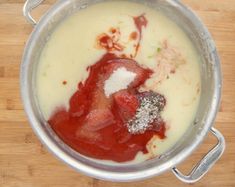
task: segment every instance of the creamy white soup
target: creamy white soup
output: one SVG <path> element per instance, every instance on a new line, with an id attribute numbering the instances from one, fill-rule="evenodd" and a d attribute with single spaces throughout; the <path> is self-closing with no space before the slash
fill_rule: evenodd
<path id="1" fill-rule="evenodd" d="M 54 123 L 53 129 L 66 143 L 80 153 L 93 158 L 121 162 L 141 162 L 162 154 L 174 146 L 192 124 L 196 114 L 200 97 L 200 91 L 201 87 L 199 66 L 201 62 L 196 50 L 185 32 L 176 24 L 160 12 L 141 4 L 122 1 L 95 4 L 77 12 L 60 23 L 50 37 L 43 50 L 37 67 L 36 81 L 37 99 L 44 118 L 50 123 Z M 101 149 L 92 156 L 92 150 L 85 150 L 86 145 L 95 145 L 99 140 L 104 146 L 101 129 L 114 128 L 117 119 L 113 117 L 112 102 L 117 102 L 119 107 L 119 100 L 127 97 L 120 94 L 121 93 L 136 93 L 128 97 L 137 100 L 130 100 L 131 105 L 124 104 L 124 108 L 132 109 L 137 106 L 136 115 L 131 116 L 129 112 L 127 117 L 123 118 L 123 113 L 119 113 L 127 132 L 133 136 L 142 136 L 149 131 L 155 131 L 149 127 L 156 118 L 147 116 L 147 121 L 144 116 L 142 109 L 148 105 L 138 98 L 145 98 L 137 94 L 150 92 L 155 96 L 150 98 L 154 98 L 165 97 L 164 105 L 157 111 L 148 109 L 159 117 L 164 125 L 164 137 L 159 135 L 160 129 L 156 130 L 158 134 L 151 136 L 145 146 L 145 151 L 139 147 L 140 143 L 135 147 L 137 151 L 130 156 L 122 157 L 118 155 L 116 160 L 115 146 L 119 146 L 116 142 Z M 99 81 L 95 84 L 104 85 L 96 88 L 101 95 L 98 100 L 104 99 L 107 105 L 97 104 L 95 109 L 90 109 L 87 115 L 74 112 L 71 103 L 76 101 L 74 94 L 76 93 L 80 96 L 83 89 L 90 90 L 86 86 L 93 67 L 107 54 L 116 56 L 111 70 L 107 65 L 108 71 L 112 71 L 108 75 L 104 73 L 96 77 L 104 76 L 103 81 Z M 103 127 L 95 127 L 98 133 L 92 134 L 93 140 L 80 145 L 80 139 L 76 139 L 76 135 L 82 137 L 87 131 L 80 130 L 78 134 L 75 125 L 75 119 L 82 126 L 82 119 L 92 118 L 96 121 L 103 121 L 107 118 L 107 122 L 97 124 Z M 141 82 L 139 77 L 143 70 L 146 74 L 147 79 Z M 63 129 L 67 126 L 71 129 L 63 136 Z M 62 128 L 61 118 L 68 119 Z M 99 109 L 104 118 L 95 115 Z M 70 114 L 72 110 L 76 116 L 72 118 Z M 120 145 L 120 152 L 124 149 L 125 145 Z M 130 149 L 136 145 L 128 144 Z M 105 134 L 112 132 L 104 129 Z M 138 79 L 138 88 L 134 83 Z M 137 102 L 141 102 L 144 106 L 140 106 Z M 84 100 L 91 100 L 83 96 Z M 137 112 L 140 117 L 137 121 Z M 85 148 L 80 150 L 79 145 Z M 80 109 L 79 102 L 76 107 Z M 83 83 L 83 87 L 78 85 Z M 70 128 L 69 120 L 72 124 Z M 138 123 L 141 120 L 145 122 Z"/>

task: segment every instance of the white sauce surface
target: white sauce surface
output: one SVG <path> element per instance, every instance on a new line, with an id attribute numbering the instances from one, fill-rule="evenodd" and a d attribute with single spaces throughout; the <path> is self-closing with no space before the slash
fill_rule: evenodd
<path id="1" fill-rule="evenodd" d="M 163 44 L 165 40 L 171 47 L 182 55 L 181 58 L 186 62 L 177 66 L 176 72 L 166 77 L 164 73 L 168 72 L 169 67 L 163 67 L 159 74 L 159 67 L 157 72 L 151 79 L 147 81 L 146 86 L 143 90 L 150 88 L 162 94 L 166 97 L 167 103 L 162 115 L 167 124 L 166 139 L 160 140 L 156 136 L 149 142 L 148 147 L 150 153 L 146 155 L 139 153 L 134 161 L 139 162 L 163 153 L 172 147 L 182 136 L 194 120 L 200 97 L 200 72 L 199 68 L 200 60 L 191 42 L 183 31 L 174 23 L 161 13 L 142 5 L 128 2 L 117 1 L 119 2 L 107 2 L 94 5 L 71 16 L 59 25 L 50 38 L 42 52 L 36 77 L 36 82 L 37 96 L 41 110 L 46 120 L 47 120 L 57 107 L 63 106 L 68 108 L 69 99 L 77 89 L 78 82 L 83 81 L 87 78 L 88 74 L 86 68 L 99 60 L 105 51 L 95 47 L 96 41 L 96 37 L 102 33 L 106 32 L 112 27 L 119 27 L 121 32 L 121 42 L 126 44 L 125 52 L 130 54 L 133 49 L 131 42 L 128 43 L 130 33 L 136 30 L 132 16 L 138 16 L 144 13 L 148 21 L 148 26 L 143 32 L 141 47 L 135 61 L 155 70 L 160 61 L 164 63 L 159 56 L 162 52 Z M 66 85 L 61 84 L 66 80 Z M 174 57 L 172 62 L 175 62 Z"/>

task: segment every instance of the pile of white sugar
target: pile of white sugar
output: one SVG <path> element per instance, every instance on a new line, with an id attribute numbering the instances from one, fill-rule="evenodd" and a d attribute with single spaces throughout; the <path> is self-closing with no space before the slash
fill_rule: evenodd
<path id="1" fill-rule="evenodd" d="M 119 91 L 123 89 L 127 89 L 130 83 L 133 82 L 136 77 L 136 73 L 129 71 L 124 67 L 120 67 L 112 73 L 110 77 L 105 81 L 104 86 L 104 91 L 106 96 L 108 97 L 114 93 Z"/>

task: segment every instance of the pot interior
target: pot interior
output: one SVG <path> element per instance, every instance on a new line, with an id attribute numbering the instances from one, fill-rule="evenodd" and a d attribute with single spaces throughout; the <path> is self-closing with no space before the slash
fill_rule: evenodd
<path id="1" fill-rule="evenodd" d="M 61 141 L 43 118 L 38 107 L 35 89 L 35 73 L 41 52 L 46 42 L 57 25 L 67 17 L 80 9 L 84 8 L 93 3 L 98 2 L 102 0 L 69 0 L 65 1 L 60 1 L 49 10 L 36 27 L 29 41 L 25 52 L 24 61 L 22 67 L 23 78 L 25 82 L 26 88 L 23 87 L 28 94 L 28 98 L 23 98 L 28 100 L 32 114 L 28 114 L 33 127 L 41 139 L 49 148 L 53 152 L 67 163 L 77 169 L 93 177 L 111 180 L 126 181 L 141 179 L 158 174 L 176 165 L 184 159 L 199 145 L 206 135 L 213 123 L 220 98 L 220 85 L 221 87 L 220 67 L 215 46 L 208 32 L 193 13 L 176 1 L 156 0 L 136 1 L 161 11 L 180 26 L 187 34 L 194 44 L 202 60 L 202 64 L 200 64 L 201 76 L 201 97 L 200 102 L 194 123 L 190 127 L 181 139 L 173 148 L 160 157 L 149 160 L 139 164 L 108 164 L 85 157 L 74 151 Z M 40 133 L 38 130 L 40 127 Z"/>

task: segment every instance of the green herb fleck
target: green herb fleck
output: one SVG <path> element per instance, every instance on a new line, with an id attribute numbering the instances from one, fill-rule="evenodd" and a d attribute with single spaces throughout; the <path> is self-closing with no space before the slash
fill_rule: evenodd
<path id="1" fill-rule="evenodd" d="M 149 55 L 148 58 L 150 59 L 154 57 L 154 55 Z"/>
<path id="2" fill-rule="evenodd" d="M 161 48 L 159 46 L 157 49 L 158 54 L 160 51 L 161 53 Z"/>

